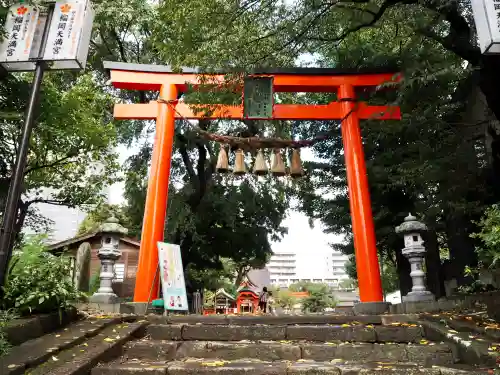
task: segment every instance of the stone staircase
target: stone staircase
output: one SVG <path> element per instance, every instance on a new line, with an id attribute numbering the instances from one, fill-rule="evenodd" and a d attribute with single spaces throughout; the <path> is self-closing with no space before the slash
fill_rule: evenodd
<path id="1" fill-rule="evenodd" d="M 428 323 L 417 316 L 404 315 L 398 316 L 318 316 L 255 317 L 251 316 L 201 316 L 148 317 L 142 336 L 131 340 L 122 346 L 121 356 L 111 361 L 103 361 L 91 371 L 91 375 L 135 375 L 139 374 L 164 375 L 213 375 L 217 374 L 242 375 L 390 375 L 446 375 L 485 374 L 489 371 L 478 366 L 495 366 L 495 356 L 471 363 L 455 341 L 440 337 Z M 429 335 L 437 337 L 439 341 L 430 341 Z"/>

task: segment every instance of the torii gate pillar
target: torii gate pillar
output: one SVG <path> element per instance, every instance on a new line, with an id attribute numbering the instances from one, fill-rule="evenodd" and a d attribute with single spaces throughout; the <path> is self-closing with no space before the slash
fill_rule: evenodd
<path id="1" fill-rule="evenodd" d="M 392 72 L 358 72 L 329 69 L 300 69 L 256 72 L 253 77 L 272 77 L 274 92 L 337 92 L 338 101 L 323 105 L 299 105 L 277 104 L 273 106 L 271 119 L 294 120 L 340 120 L 344 149 L 357 270 L 361 302 L 382 302 L 383 298 L 369 190 L 359 119 L 400 120 L 400 111 L 398 107 L 384 106 L 372 106 L 365 103 L 356 103 L 355 87 L 375 86 L 400 79 Z M 155 119 L 157 124 L 147 196 L 134 298 L 134 302 L 147 302 L 150 297 L 157 298 L 159 283 L 154 283 L 158 262 L 157 242 L 163 239 L 175 122 L 175 118 L 194 119 L 207 118 L 244 119 L 242 106 L 221 106 L 209 115 L 195 113 L 189 106 L 176 101 L 179 92 L 185 91 L 189 85 L 196 87 L 203 84 L 199 73 L 192 69 L 184 69 L 182 73 L 175 73 L 169 67 L 161 66 L 105 62 L 104 67 L 110 71 L 112 85 L 118 88 L 137 90 L 152 90 L 160 92 L 160 101 L 143 104 L 115 104 L 114 115 L 116 119 Z M 210 74 L 212 82 L 224 82 L 223 74 Z"/>

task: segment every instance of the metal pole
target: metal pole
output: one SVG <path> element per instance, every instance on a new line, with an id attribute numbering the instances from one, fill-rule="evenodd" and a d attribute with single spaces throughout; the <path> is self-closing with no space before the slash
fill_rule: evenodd
<path id="1" fill-rule="evenodd" d="M 8 265 L 12 252 L 13 239 L 12 237 L 18 209 L 18 204 L 22 191 L 21 189 L 27 160 L 27 155 L 29 147 L 31 135 L 34 123 L 35 113 L 36 106 L 39 98 L 41 85 L 43 79 L 45 68 L 45 62 L 38 62 L 36 67 L 24 123 L 14 170 L 7 198 L 2 224 L 0 231 L 0 288 L 4 285 Z"/>
<path id="2" fill-rule="evenodd" d="M 41 85 L 46 68 L 46 63 L 41 60 L 37 60 L 36 66 L 27 108 L 15 165 L 9 189 L 0 232 L 0 297 L 3 296 L 3 289 L 10 259 L 12 255 L 14 240 L 12 236 L 15 223 L 17 217 L 18 205 L 22 192 L 22 184 L 27 161 L 27 157 L 32 130 L 34 125 L 35 113 L 39 98 Z M 44 52 L 47 42 L 47 38 L 55 6 L 51 5 L 48 9 L 46 22 L 44 28 L 40 45 L 39 56 Z"/>

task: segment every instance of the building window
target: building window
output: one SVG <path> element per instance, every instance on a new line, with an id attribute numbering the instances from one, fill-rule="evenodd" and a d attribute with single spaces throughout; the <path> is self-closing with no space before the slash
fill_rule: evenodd
<path id="1" fill-rule="evenodd" d="M 113 282 L 122 282 L 124 281 L 125 271 L 125 264 L 121 263 L 117 263 L 116 265 L 115 263 L 114 270 L 115 276 L 113 280 Z"/>

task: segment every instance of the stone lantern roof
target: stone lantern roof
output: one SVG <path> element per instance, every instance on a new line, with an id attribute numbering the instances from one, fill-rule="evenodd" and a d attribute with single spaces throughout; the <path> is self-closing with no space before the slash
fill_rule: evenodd
<path id="1" fill-rule="evenodd" d="M 118 234 L 125 235 L 128 233 L 128 229 L 119 224 L 119 220 L 114 216 L 112 216 L 108 219 L 98 227 L 97 233 L 105 233 L 114 234 L 114 233 Z"/>
<path id="2" fill-rule="evenodd" d="M 413 233 L 417 232 L 418 233 L 426 232 L 428 229 L 424 223 L 418 221 L 416 217 L 409 213 L 402 224 L 396 227 L 395 231 L 399 234 Z"/>

